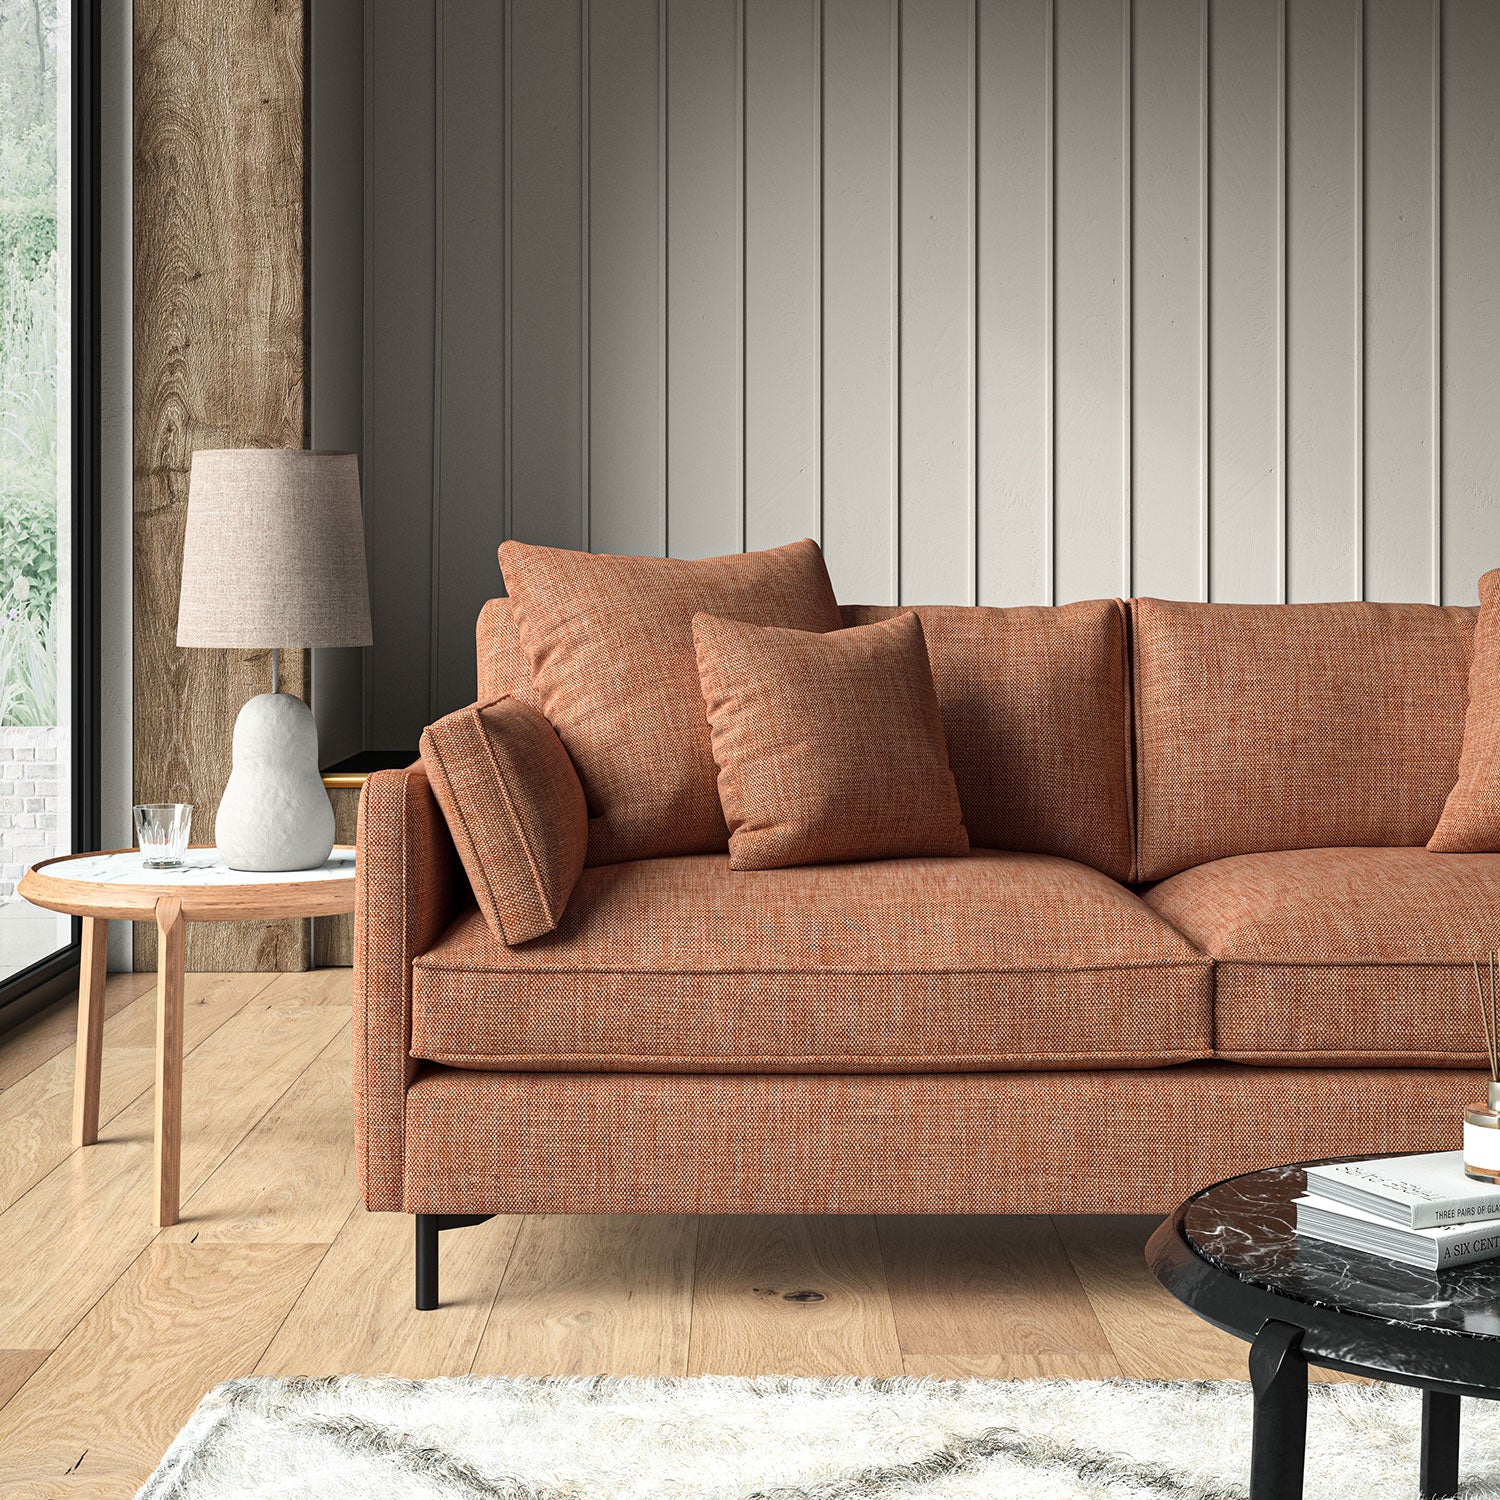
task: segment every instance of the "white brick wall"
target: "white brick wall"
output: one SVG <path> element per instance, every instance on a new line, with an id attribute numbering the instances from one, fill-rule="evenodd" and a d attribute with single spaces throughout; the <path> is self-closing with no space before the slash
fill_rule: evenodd
<path id="1" fill-rule="evenodd" d="M 68 795 L 68 731 L 59 727 L 0 727 L 0 903 L 10 900 L 26 866 L 66 850 L 71 819 Z"/>

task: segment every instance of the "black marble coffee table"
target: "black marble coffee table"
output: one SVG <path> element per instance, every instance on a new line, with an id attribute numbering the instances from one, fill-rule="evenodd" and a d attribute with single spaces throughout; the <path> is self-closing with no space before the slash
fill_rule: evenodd
<path id="1" fill-rule="evenodd" d="M 1251 1500 L 1297 1500 L 1303 1493 L 1309 1364 L 1423 1388 L 1420 1496 L 1453 1496 L 1458 1486 L 1460 1396 L 1500 1399 L 1500 1259 L 1432 1274 L 1367 1254 L 1295 1236 L 1293 1200 L 1305 1190 L 1305 1165 L 1291 1165 L 1233 1178 L 1197 1193 L 1156 1230 L 1146 1249 L 1151 1271 L 1174 1296 L 1213 1325 L 1250 1342 L 1249 1368 L 1254 1394 Z"/>

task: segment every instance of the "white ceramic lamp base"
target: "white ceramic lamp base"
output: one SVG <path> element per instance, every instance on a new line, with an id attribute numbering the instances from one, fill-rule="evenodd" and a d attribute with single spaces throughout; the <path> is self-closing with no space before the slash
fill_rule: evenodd
<path id="1" fill-rule="evenodd" d="M 215 840 L 221 858 L 231 869 L 264 872 L 310 869 L 327 862 L 334 842 L 334 813 L 319 772 L 317 730 L 310 708 L 298 698 L 275 692 L 251 698 L 239 712 L 233 736 L 233 768 L 217 813 Z"/>

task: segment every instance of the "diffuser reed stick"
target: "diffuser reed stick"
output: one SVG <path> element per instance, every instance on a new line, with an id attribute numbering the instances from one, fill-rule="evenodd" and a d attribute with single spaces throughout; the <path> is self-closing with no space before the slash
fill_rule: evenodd
<path id="1" fill-rule="evenodd" d="M 1484 1028 L 1491 1077 L 1493 1081 L 1500 1082 L 1500 1031 L 1497 1027 L 1497 953 L 1492 951 L 1488 956 L 1487 963 L 1489 973 L 1488 994 L 1483 979 L 1480 959 L 1473 962 L 1481 1017 Z"/>

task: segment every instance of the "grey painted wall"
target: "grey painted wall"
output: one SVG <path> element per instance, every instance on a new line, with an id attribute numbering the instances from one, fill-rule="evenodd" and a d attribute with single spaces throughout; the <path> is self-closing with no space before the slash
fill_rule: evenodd
<path id="1" fill-rule="evenodd" d="M 1500 560 L 1500 9 L 1489 0 L 648 0 L 370 0 L 365 57 L 365 473 L 378 644 L 365 658 L 365 744 L 412 745 L 422 724 L 472 696 L 474 615 L 499 583 L 493 548 L 506 535 L 557 545 L 694 556 L 817 536 L 845 601 L 1042 602 L 1127 593 L 1250 601 L 1344 598 L 1473 600 L 1477 574 Z"/>

